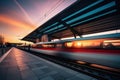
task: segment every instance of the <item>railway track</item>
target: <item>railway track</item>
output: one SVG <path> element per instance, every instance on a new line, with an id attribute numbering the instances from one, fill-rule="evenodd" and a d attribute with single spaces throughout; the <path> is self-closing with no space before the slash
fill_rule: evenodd
<path id="1" fill-rule="evenodd" d="M 70 68 L 81 73 L 83 73 L 89 76 L 91 76 L 95 78 L 97 79 L 95 80 L 120 80 L 120 72 L 118 71 L 112 71 L 104 69 L 94 67 L 90 66 L 91 64 L 86 62 L 71 60 L 60 57 L 53 56 L 44 54 L 40 54 L 40 53 L 28 50 L 24 50 L 30 52 L 32 54 L 42 58 L 46 59 L 55 63 L 59 64 L 68 68 Z"/>

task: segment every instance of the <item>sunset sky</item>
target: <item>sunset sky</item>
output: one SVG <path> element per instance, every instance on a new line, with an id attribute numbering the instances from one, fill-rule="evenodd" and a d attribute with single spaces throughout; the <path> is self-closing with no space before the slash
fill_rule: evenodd
<path id="1" fill-rule="evenodd" d="M 4 36 L 6 41 L 9 42 L 22 42 L 22 41 L 18 39 L 21 39 L 29 33 L 31 32 L 38 27 L 55 15 L 70 5 L 76 1 L 77 0 L 0 0 L 0 35 L 3 35 Z"/>

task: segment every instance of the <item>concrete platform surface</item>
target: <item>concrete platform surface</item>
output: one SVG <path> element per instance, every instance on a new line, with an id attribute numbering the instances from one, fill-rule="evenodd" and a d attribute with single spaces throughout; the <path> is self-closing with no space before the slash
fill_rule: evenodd
<path id="1" fill-rule="evenodd" d="M 59 65 L 51 62 L 47 60 L 40 58 L 29 53 L 18 49 L 16 48 L 12 48 L 9 52 L 7 56 L 1 61 L 0 66 L 0 80 L 97 80 L 94 78 L 81 73 L 75 71 Z"/>

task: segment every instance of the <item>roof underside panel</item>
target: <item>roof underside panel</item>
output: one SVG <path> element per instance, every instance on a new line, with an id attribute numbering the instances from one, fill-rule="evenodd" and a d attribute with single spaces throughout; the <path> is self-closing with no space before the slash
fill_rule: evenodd
<path id="1" fill-rule="evenodd" d="M 74 34 L 77 35 L 81 36 L 81 35 L 94 33 L 99 32 L 108 31 L 113 30 L 120 29 L 120 14 L 119 16 L 118 11 L 119 9 L 117 7 L 116 0 L 78 0 L 78 1 L 74 3 L 74 4 L 67 8 L 51 19 L 41 26 L 31 33 L 27 35 L 27 36 L 22 39 L 24 40 L 31 41 L 35 41 L 36 38 L 42 38 L 40 37 L 44 34 L 48 34 L 47 35 L 53 38 L 61 38 L 70 37 L 74 35 Z"/>

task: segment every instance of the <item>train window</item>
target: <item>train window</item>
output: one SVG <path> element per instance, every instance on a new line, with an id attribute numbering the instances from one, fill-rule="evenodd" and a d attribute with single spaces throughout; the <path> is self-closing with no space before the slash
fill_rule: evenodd
<path id="1" fill-rule="evenodd" d="M 65 46 L 68 48 L 71 48 L 73 44 L 73 42 L 68 42 L 66 44 L 65 42 Z"/>
<path id="2" fill-rule="evenodd" d="M 103 48 L 120 48 L 120 40 L 105 40 L 103 43 L 104 47 L 103 45 Z"/>
<path id="3" fill-rule="evenodd" d="M 74 41 L 73 43 L 73 47 L 76 48 L 81 48 L 82 46 L 82 42 L 80 41 Z"/>

